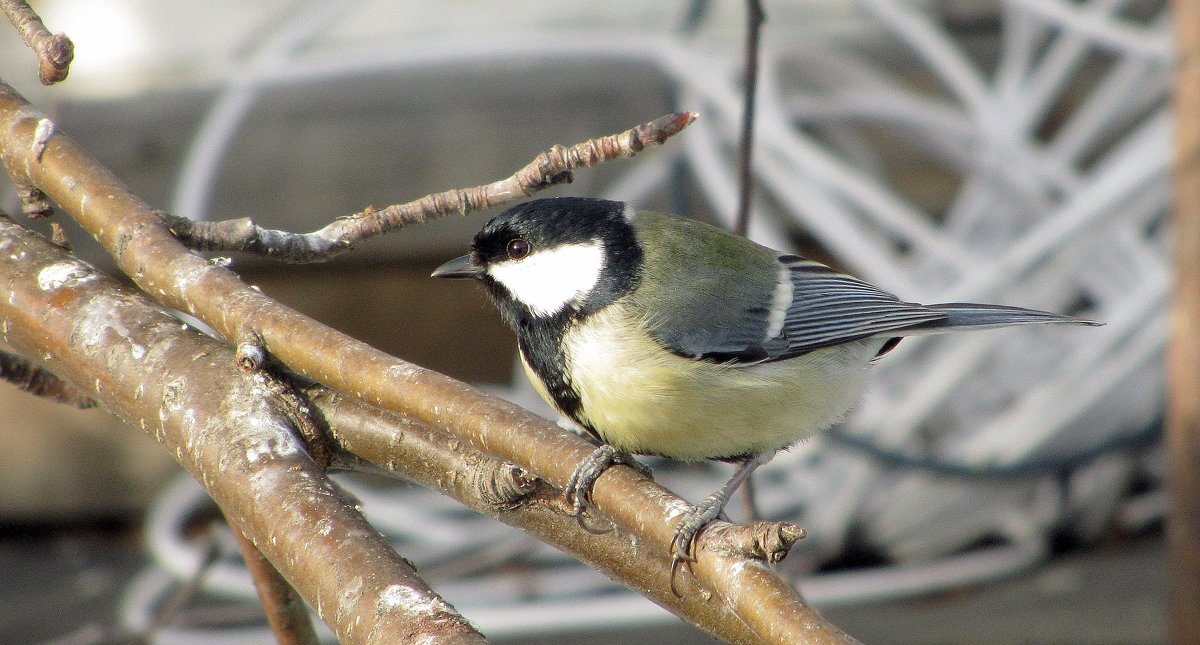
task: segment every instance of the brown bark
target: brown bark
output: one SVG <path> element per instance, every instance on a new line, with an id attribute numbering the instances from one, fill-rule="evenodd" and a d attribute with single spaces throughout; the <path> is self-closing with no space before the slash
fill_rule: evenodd
<path id="1" fill-rule="evenodd" d="M 0 325 L 4 341 L 25 354 L 40 357 L 48 367 L 131 424 L 154 436 L 208 491 L 227 516 L 315 607 L 344 643 L 421 642 L 421 638 L 453 636 L 483 641 L 456 611 L 429 589 L 414 571 L 369 524 L 310 457 L 286 416 L 273 406 L 265 378 L 240 372 L 229 348 L 180 324 L 176 318 L 7 218 L 0 218 Z"/>

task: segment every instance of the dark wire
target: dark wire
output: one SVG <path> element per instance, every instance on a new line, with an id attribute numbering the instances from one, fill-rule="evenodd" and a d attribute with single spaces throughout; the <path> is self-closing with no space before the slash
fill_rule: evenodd
<path id="1" fill-rule="evenodd" d="M 749 226 L 753 188 L 752 161 L 753 139 L 753 128 L 755 121 L 756 93 L 758 75 L 761 28 L 766 19 L 760 0 L 747 0 L 747 31 L 745 61 L 743 115 L 740 139 L 739 156 L 739 203 L 734 230 L 737 235 L 746 236 Z"/>

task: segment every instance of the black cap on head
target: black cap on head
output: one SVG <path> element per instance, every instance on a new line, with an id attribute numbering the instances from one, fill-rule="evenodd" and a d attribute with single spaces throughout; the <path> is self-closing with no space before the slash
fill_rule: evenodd
<path id="1" fill-rule="evenodd" d="M 511 208 L 491 219 L 475 237 L 471 248 L 485 262 L 507 257 L 507 244 L 514 239 L 524 239 L 530 242 L 534 251 L 563 244 L 582 243 L 598 239 L 606 242 L 610 239 L 619 240 L 630 234 L 624 218 L 624 202 L 576 197 L 563 197 L 532 200 Z"/>

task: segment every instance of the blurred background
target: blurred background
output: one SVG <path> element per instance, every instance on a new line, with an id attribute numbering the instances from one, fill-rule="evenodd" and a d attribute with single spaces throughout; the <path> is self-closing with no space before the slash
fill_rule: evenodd
<path id="1" fill-rule="evenodd" d="M 795 521 L 809 532 L 780 568 L 827 617 L 866 642 L 1153 643 L 1164 639 L 1162 364 L 1169 283 L 1163 230 L 1169 203 L 1171 23 L 1160 0 L 768 0 L 765 5 L 750 237 L 761 243 L 827 261 L 913 301 L 983 300 L 1077 314 L 1108 321 L 1098 329 L 1020 329 L 905 342 L 876 367 L 870 394 L 844 424 L 779 456 L 755 477 L 762 516 Z M 77 51 L 68 81 L 48 89 L 37 84 L 36 60 L 12 30 L 0 27 L 0 77 L 21 91 L 152 205 L 195 220 L 251 216 L 263 226 L 308 232 L 341 215 L 504 178 L 552 144 L 572 144 L 686 108 L 702 115 L 685 133 L 650 153 L 575 173 L 575 183 L 542 194 L 610 197 L 730 226 L 735 212 L 745 9 L 743 2 L 393 1 L 384 2 L 48 0 L 34 3 L 50 29 L 71 36 Z M 203 493 L 151 439 L 96 410 L 77 411 L 0 387 L 0 527 L 0 630 L 6 642 L 111 642 L 157 621 L 166 602 L 210 560 L 199 590 L 154 636 L 160 643 L 273 643 L 230 535 L 207 524 L 214 513 Z M 496 642 L 698 642 L 706 638 L 647 601 L 534 540 L 416 487 L 362 477 L 340 477 L 373 521 L 446 597 Z M 230 267 L 271 296 L 383 350 L 493 390 L 552 418 L 514 366 L 515 345 L 479 289 L 427 279 L 432 267 L 461 253 L 486 214 L 404 229 L 319 266 L 294 267 L 238 256 Z M 726 479 L 728 466 L 653 463 L 658 481 L 696 502 Z M 78 252 L 100 266 L 112 264 L 85 234 L 67 226 Z M 14 190 L 0 184 L 4 210 L 20 212 Z"/>

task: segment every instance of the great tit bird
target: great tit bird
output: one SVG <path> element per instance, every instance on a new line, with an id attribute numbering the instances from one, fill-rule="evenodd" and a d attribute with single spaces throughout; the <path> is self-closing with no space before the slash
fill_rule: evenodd
<path id="1" fill-rule="evenodd" d="M 777 452 L 840 421 L 866 388 L 869 366 L 906 336 L 1039 323 L 1100 324 L 1054 313 L 996 305 L 955 303 L 924 305 L 907 302 L 866 282 L 802 257 L 781 253 L 700 222 L 638 209 L 620 201 L 568 197 L 525 202 L 491 219 L 473 239 L 470 253 L 438 267 L 433 277 L 479 279 L 516 335 L 524 369 L 540 396 L 602 443 L 574 472 L 566 494 L 579 514 L 597 477 L 612 463 L 633 463 L 630 454 L 657 455 L 680 460 L 718 460 L 740 463 L 733 477 L 682 520 L 671 547 L 676 560 L 691 560 L 693 541 L 700 528 L 717 517 L 742 480 Z"/>

